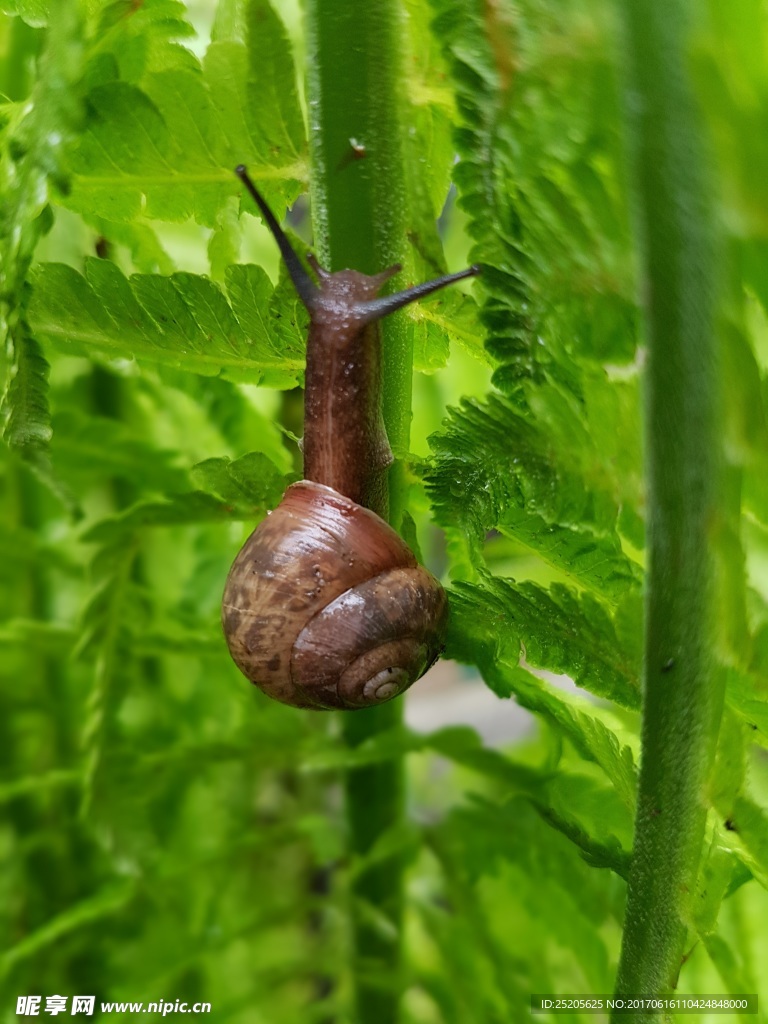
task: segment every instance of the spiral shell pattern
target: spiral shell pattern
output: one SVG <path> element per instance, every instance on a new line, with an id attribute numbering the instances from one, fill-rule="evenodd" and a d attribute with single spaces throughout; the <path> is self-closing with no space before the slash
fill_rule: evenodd
<path id="1" fill-rule="evenodd" d="M 242 547 L 227 578 L 222 607 L 223 628 L 233 659 L 244 674 L 271 697 L 294 706 L 322 709 L 363 708 L 386 702 L 405 690 L 430 667 L 440 654 L 447 612 L 447 599 L 441 584 L 423 567 L 397 533 L 377 515 L 322 484 L 302 480 L 288 488 L 279 506 L 261 522 Z"/>

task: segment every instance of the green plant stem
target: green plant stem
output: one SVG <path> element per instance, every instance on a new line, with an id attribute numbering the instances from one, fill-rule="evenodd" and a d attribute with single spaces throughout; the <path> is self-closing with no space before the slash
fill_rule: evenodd
<path id="1" fill-rule="evenodd" d="M 645 432 L 648 491 L 649 560 L 647 582 L 642 753 L 634 847 L 617 987 L 618 993 L 657 994 L 674 990 L 682 961 L 705 825 L 707 777 L 712 763 L 722 705 L 722 680 L 715 662 L 716 624 L 713 617 L 715 553 L 724 515 L 720 505 L 721 441 L 715 313 L 718 287 L 718 255 L 706 177 L 706 151 L 686 71 L 687 7 L 685 0 L 638 0 L 621 6 L 625 31 L 631 166 L 634 178 L 636 211 L 643 246 L 641 271 L 646 299 L 648 357 L 645 378 Z M 631 1021 L 657 1021 L 661 1014 L 637 1013 Z"/>
<path id="2" fill-rule="evenodd" d="M 321 260 L 331 270 L 351 268 L 372 274 L 397 261 L 403 241 L 405 185 L 401 159 L 398 117 L 400 25 L 402 10 L 396 0 L 381 0 L 373 4 L 356 4 L 343 0 L 308 0 L 308 91 L 312 169 L 312 201 L 315 232 Z M 363 873 L 354 884 L 352 895 L 356 1019 L 367 1024 L 392 1024 L 397 1020 L 402 906 L 402 865 L 396 857 Z M 346 780 L 346 809 L 353 853 L 364 856 L 382 833 L 397 824 L 403 814 L 403 764 L 395 760 L 349 773 Z M 382 324 L 384 417 L 390 443 L 396 451 L 407 448 L 410 422 L 412 357 L 410 334 L 402 318 L 393 315 Z M 345 742 L 355 745 L 402 720 L 402 701 L 343 716 Z M 396 467 L 390 477 L 389 520 L 399 526 L 403 505 L 402 477 Z M 383 918 L 395 926 L 392 934 L 380 926 Z"/>

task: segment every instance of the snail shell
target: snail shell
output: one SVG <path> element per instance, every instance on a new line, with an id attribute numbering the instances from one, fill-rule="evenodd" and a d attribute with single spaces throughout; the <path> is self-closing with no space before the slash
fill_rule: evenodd
<path id="1" fill-rule="evenodd" d="M 224 631 L 232 657 L 243 673 L 269 696 L 293 706 L 322 709 L 363 708 L 386 702 L 405 690 L 427 670 L 440 654 L 447 611 L 446 595 L 440 583 L 416 561 L 414 553 L 383 519 L 328 486 L 306 480 L 290 485 L 277 509 L 268 515 L 251 534 L 233 563 L 225 588 L 222 610 Z"/>

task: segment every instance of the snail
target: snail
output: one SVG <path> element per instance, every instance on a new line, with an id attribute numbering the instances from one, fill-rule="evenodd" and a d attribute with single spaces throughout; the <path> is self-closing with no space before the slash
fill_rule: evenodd
<path id="1" fill-rule="evenodd" d="M 295 707 L 325 709 L 372 707 L 394 698 L 418 679 L 440 656 L 448 603 L 440 582 L 419 563 L 406 543 L 371 507 L 386 509 L 387 468 L 393 462 L 381 414 L 380 340 L 378 319 L 450 283 L 479 273 L 476 266 L 382 298 L 377 294 L 384 283 L 401 269 L 398 264 L 372 277 L 349 269 L 330 274 L 310 255 L 306 258 L 319 282 L 314 283 L 243 166 L 235 171 L 258 206 L 277 243 L 297 292 L 310 314 L 306 369 L 303 453 L 305 479 L 289 486 L 278 507 L 259 524 L 238 553 L 227 578 L 222 605 L 222 623 L 231 656 L 244 675 L 272 698 Z"/>

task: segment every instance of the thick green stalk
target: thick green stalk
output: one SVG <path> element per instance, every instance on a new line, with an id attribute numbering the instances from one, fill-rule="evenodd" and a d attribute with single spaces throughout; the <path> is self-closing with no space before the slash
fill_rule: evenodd
<path id="1" fill-rule="evenodd" d="M 722 704 L 722 685 L 715 661 L 714 557 L 724 517 L 719 498 L 721 421 L 718 390 L 716 318 L 718 275 L 715 230 L 707 192 L 707 154 L 687 72 L 687 0 L 637 0 L 622 5 L 625 33 L 630 152 L 638 224 L 643 244 L 641 270 L 646 306 L 648 356 L 645 378 L 645 421 L 649 551 L 646 602 L 643 729 L 637 817 L 624 934 L 617 984 L 618 993 L 657 994 L 674 990 L 682 961 L 705 825 L 705 790 L 714 750 Z M 657 1021 L 660 1015 L 640 1012 L 631 1021 Z"/>
<path id="2" fill-rule="evenodd" d="M 307 0 L 309 48 L 308 97 L 312 167 L 312 201 L 315 232 L 321 260 L 331 270 L 351 268 L 372 274 L 385 268 L 400 258 L 404 232 L 404 179 L 401 159 L 398 113 L 399 80 L 398 63 L 402 11 L 397 0 L 358 4 L 343 0 Z M 354 983 L 358 1020 L 367 1024 L 393 1024 L 397 1020 L 402 906 L 402 866 L 396 857 L 362 874 L 354 885 L 352 911 L 355 948 Z M 395 825 L 403 816 L 403 765 L 398 759 L 347 774 L 346 807 L 353 852 L 363 856 L 383 832 Z M 389 440 L 395 451 L 408 445 L 410 416 L 412 355 L 408 329 L 398 315 L 382 323 L 384 415 Z M 401 721 L 403 702 L 397 701 L 377 708 L 344 715 L 345 740 L 352 746 Z M 391 475 L 389 514 L 397 527 L 403 502 L 398 474 Z M 395 926 L 392 934 L 380 927 L 382 916 Z"/>

